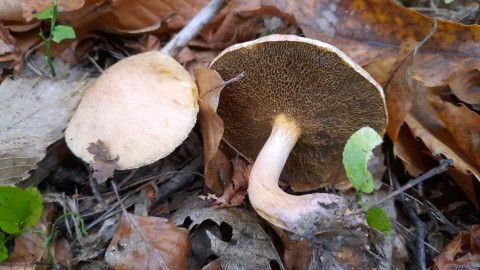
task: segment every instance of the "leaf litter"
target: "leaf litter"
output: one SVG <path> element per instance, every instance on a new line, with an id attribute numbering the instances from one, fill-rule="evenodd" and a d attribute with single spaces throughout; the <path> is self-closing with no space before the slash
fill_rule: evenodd
<path id="1" fill-rule="evenodd" d="M 405 182 L 411 177 L 400 170 L 392 171 L 397 164 L 396 155 L 410 176 L 418 176 L 436 166 L 442 157 L 452 159 L 454 167 L 436 181 L 454 180 L 463 191 L 464 197 L 442 209 L 463 209 L 467 200 L 478 207 L 480 161 L 478 156 L 479 116 L 478 84 L 479 80 L 478 42 L 480 38 L 480 26 L 459 24 L 440 19 L 432 37 L 411 57 L 405 58 L 432 29 L 433 18 L 398 5 L 391 1 L 380 2 L 371 0 L 305 1 L 301 6 L 295 1 L 283 0 L 279 1 L 261 0 L 245 2 L 232 0 L 225 7 L 177 57 L 193 75 L 195 68 L 207 66 L 219 51 L 231 45 L 271 33 L 301 34 L 330 43 L 340 48 L 372 74 L 385 89 L 389 114 L 388 134 L 392 142 L 386 141 L 384 148 L 388 170 L 383 183 L 390 182 L 393 174 L 402 176 Z M 209 258 L 194 266 L 206 269 L 241 269 L 243 262 L 256 267 L 270 267 L 272 262 L 288 269 L 306 269 L 313 266 L 346 268 L 364 263 L 362 255 L 354 250 L 365 250 L 365 242 L 351 238 L 344 232 L 323 232 L 323 239 L 342 237 L 356 248 L 325 249 L 326 242 L 317 245 L 319 237 L 294 244 L 284 231 L 272 232 L 270 226 L 245 211 L 248 202 L 245 198 L 249 165 L 221 140 L 223 125 L 214 112 L 223 81 L 211 71 L 200 71 L 196 75 L 201 94 L 200 127 L 204 142 L 205 170 L 197 169 L 196 155 L 200 146 L 193 144 L 197 151 L 175 151 L 169 160 L 138 170 L 113 173 L 114 165 L 109 163 L 110 172 L 98 175 L 101 180 L 111 177 L 124 185 L 120 192 L 131 208 L 145 203 L 148 189 L 153 203 L 149 212 L 167 217 L 178 208 L 185 218 L 172 221 L 179 226 L 188 223 L 192 248 L 187 244 L 188 232 L 181 232 L 182 246 L 173 253 L 164 253 L 141 235 L 152 235 L 151 239 L 159 239 L 180 233 L 166 218 L 142 217 L 124 212 L 116 243 L 112 241 L 107 253 L 115 248 L 115 256 L 107 260 L 118 269 L 124 267 L 145 267 L 144 262 L 156 269 L 160 260 L 180 259 L 184 270 L 194 260 L 189 252 L 202 250 L 202 243 L 210 247 L 201 254 Z M 22 183 L 45 155 L 47 146 L 60 139 L 69 117 L 81 96 L 85 82 L 79 78 L 54 80 L 32 74 L 11 79 L 4 73 L 12 68 L 18 72 L 24 63 L 22 55 L 38 42 L 38 36 L 30 29 L 38 29 L 39 22 L 28 22 L 32 10 L 42 9 L 49 1 L 26 1 L 28 5 L 14 11 L 17 21 L 6 21 L 0 16 L 0 63 L 3 69 L 0 79 L 0 111 L 0 184 L 16 185 Z M 63 57 L 73 63 L 96 61 L 107 68 L 117 58 L 141 51 L 156 50 L 171 39 L 208 1 L 89 1 L 59 1 L 59 22 L 73 26 L 77 33 L 77 39 L 53 45 L 52 53 Z M 100 211 L 95 198 L 104 200 L 109 205 L 115 204 L 106 181 L 93 188 L 88 186 L 88 181 L 79 181 L 80 189 L 70 195 L 78 205 L 69 205 L 91 219 L 91 230 L 101 231 L 98 224 L 104 220 L 119 220 L 118 207 Z M 461 233 L 437 257 L 434 266 L 440 269 L 458 265 L 474 267 L 479 251 L 475 247 L 476 235 L 472 229 L 468 234 Z M 198 203 L 230 208 L 214 210 L 208 207 L 200 210 L 185 205 L 189 198 L 210 193 L 217 200 Z M 109 242 L 114 229 L 109 225 L 110 235 L 81 256 L 86 260 L 91 256 L 102 259 L 101 249 Z M 450 196 L 425 182 L 424 188 L 411 193 L 420 203 L 430 193 Z M 418 203 L 418 214 L 441 213 L 426 204 Z M 129 259 L 135 252 L 133 247 L 140 247 L 147 260 Z M 429 215 L 428 224 L 433 227 L 445 220 Z M 291 248 L 298 247 L 311 257 L 301 259 Z M 249 261 L 247 255 L 256 258 L 263 252 L 269 255 L 261 260 Z M 461 221 L 475 214 L 467 211 L 468 215 L 449 217 Z M 411 231 L 406 235 L 399 234 L 394 238 L 410 239 Z M 412 224 L 390 218 L 406 228 Z M 337 179 L 346 177 L 340 165 Z M 468 224 L 479 224 L 480 220 L 472 218 Z M 396 262 L 396 267 L 405 263 L 405 259 Z M 165 182 L 174 172 L 173 182 Z M 102 35 L 98 30 L 109 31 L 109 35 Z M 451 6 L 462 7 L 461 0 Z M 280 243 L 272 235 L 282 236 Z M 103 160 L 109 162 L 113 158 L 104 156 Z M 136 225 L 140 227 L 136 235 L 133 229 Z M 261 236 L 253 241 L 250 235 Z M 121 250 L 124 242 L 129 249 Z M 209 189 L 203 191 L 203 182 Z M 64 239 L 74 242 L 72 236 Z M 205 178 L 194 176 L 204 173 Z M 337 260 L 320 260 L 326 257 Z M 341 191 L 348 192 L 348 186 Z"/>

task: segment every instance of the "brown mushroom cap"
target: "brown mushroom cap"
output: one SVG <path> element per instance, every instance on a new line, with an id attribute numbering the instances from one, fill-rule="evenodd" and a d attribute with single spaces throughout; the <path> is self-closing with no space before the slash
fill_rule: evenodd
<path id="1" fill-rule="evenodd" d="M 324 186 L 326 180 L 341 164 L 343 148 L 351 134 L 362 127 L 370 126 L 383 135 L 385 131 L 387 118 L 384 97 L 381 87 L 372 79 L 370 75 L 337 48 L 325 43 L 295 36 L 273 35 L 233 46 L 224 51 L 212 62 L 210 67 L 218 72 L 224 80 L 230 79 L 244 72 L 246 76 L 241 80 L 228 85 L 222 91 L 217 112 L 224 122 L 225 128 L 224 138 L 247 157 L 255 159 L 271 133 L 274 117 L 282 113 L 294 119 L 301 129 L 301 135 L 290 154 L 280 179 L 289 182 L 295 191 L 308 191 Z"/>
<path id="2" fill-rule="evenodd" d="M 118 164 L 118 169 L 125 169 L 136 168 L 153 162 L 166 156 L 185 140 L 195 123 L 198 110 L 198 91 L 195 83 L 188 72 L 175 60 L 169 56 L 160 52 L 147 52 L 123 59 L 105 71 L 88 89 L 79 105 L 66 130 L 66 142 L 73 153 L 87 162 L 93 162 L 93 156 L 87 149 L 90 143 L 96 143 L 99 139 L 106 144 L 108 151 L 112 158 L 119 157 Z"/>

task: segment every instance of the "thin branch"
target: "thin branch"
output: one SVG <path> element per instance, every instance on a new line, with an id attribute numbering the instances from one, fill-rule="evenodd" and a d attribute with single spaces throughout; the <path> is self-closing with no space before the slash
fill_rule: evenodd
<path id="1" fill-rule="evenodd" d="M 405 185 L 391 193 L 387 196 L 367 206 L 365 206 L 359 209 L 358 212 L 363 212 L 369 209 L 374 206 L 378 205 L 402 193 L 408 189 L 434 176 L 438 174 L 440 174 L 448 170 L 448 167 L 452 165 L 453 161 L 449 159 L 443 159 L 445 160 L 440 160 L 440 165 L 434 168 L 422 175 L 416 178 L 411 180 Z"/>
<path id="2" fill-rule="evenodd" d="M 161 51 L 162 52 L 174 57 L 179 53 L 181 49 L 187 45 L 203 28 L 207 24 L 212 20 L 219 11 L 223 8 L 227 1 L 228 0 L 212 0 L 181 30 L 181 31 L 164 46 Z"/>

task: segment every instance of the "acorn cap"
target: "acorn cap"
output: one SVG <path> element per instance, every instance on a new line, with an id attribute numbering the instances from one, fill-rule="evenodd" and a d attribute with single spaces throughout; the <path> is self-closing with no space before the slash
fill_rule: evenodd
<path id="1" fill-rule="evenodd" d="M 296 121 L 301 130 L 301 135 L 290 154 L 280 179 L 286 181 L 297 191 L 309 191 L 329 184 L 324 181 L 336 170 L 341 163 L 343 149 L 350 136 L 361 127 L 370 126 L 381 134 L 385 134 L 387 115 L 383 91 L 376 81 L 364 70 L 350 59 L 347 55 L 331 45 L 319 41 L 288 35 L 271 35 L 253 41 L 235 45 L 228 48 L 212 61 L 210 67 L 218 72 L 225 81 L 244 72 L 246 76 L 241 80 L 225 86 L 221 94 L 217 112 L 224 122 L 225 128 L 224 139 L 246 156 L 254 160 L 271 134 L 274 117 L 283 113 Z"/>
<path id="2" fill-rule="evenodd" d="M 136 168 L 151 163 L 168 155 L 185 140 L 195 123 L 198 110 L 198 91 L 195 83 L 188 72 L 175 60 L 169 56 L 160 52 L 147 52 L 126 58 L 118 62 L 109 68 L 89 87 L 72 118 L 66 130 L 65 135 L 67 144 L 74 154 L 89 163 L 93 162 L 93 156 L 87 149 L 90 143 L 96 143 L 99 139 L 106 144 L 108 152 L 112 158 L 119 157 L 118 163 L 118 169 L 127 169 Z"/>

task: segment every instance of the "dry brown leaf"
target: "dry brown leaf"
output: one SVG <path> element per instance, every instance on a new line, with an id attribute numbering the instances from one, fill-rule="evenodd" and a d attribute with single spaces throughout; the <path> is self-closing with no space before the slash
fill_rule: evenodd
<path id="1" fill-rule="evenodd" d="M 113 269 L 131 269 L 154 270 L 163 269 L 180 270 L 187 269 L 188 261 L 188 256 L 191 244 L 187 230 L 179 228 L 166 219 L 158 217 L 145 217 L 130 214 L 124 211 L 121 219 L 120 226 L 105 254 L 105 259 Z"/>
<path id="2" fill-rule="evenodd" d="M 71 80 L 56 80 L 38 77 L 36 79 L 24 77 L 16 80 L 5 79 L 0 86 L 0 112 L 2 116 L 0 120 L 0 172 L 0 185 L 11 185 L 16 184 L 29 176 L 29 171 L 35 169 L 37 163 L 44 157 L 47 146 L 63 137 L 63 132 L 70 118 L 73 111 L 83 94 L 85 83 L 75 78 Z M 72 69 L 72 74 L 78 72 Z"/>
<path id="3" fill-rule="evenodd" d="M 309 269 L 311 261 L 312 253 L 312 248 L 310 240 L 306 238 L 301 239 L 298 241 L 293 241 L 290 234 L 282 229 L 277 227 L 273 227 L 273 228 L 281 239 L 284 247 L 284 252 L 283 259 L 285 264 L 285 268 L 294 270 L 295 269 Z"/>
<path id="4" fill-rule="evenodd" d="M 462 231 L 457 235 L 451 241 L 434 260 L 433 270 L 456 269 L 480 269 L 480 225 L 472 226 L 472 232 Z"/>
<path id="5" fill-rule="evenodd" d="M 200 108 L 199 115 L 199 123 L 204 143 L 205 177 L 207 186 L 212 189 L 217 194 L 221 194 L 223 191 L 223 185 L 219 178 L 218 174 L 220 167 L 212 163 L 212 161 L 217 153 L 218 149 L 224 130 L 223 122 L 220 117 L 216 114 L 216 109 L 218 105 L 220 93 L 223 88 L 223 81 L 217 72 L 208 68 L 200 68 L 195 70 L 195 76 L 199 92 L 199 104 Z"/>
<path id="6" fill-rule="evenodd" d="M 430 150 L 419 140 L 414 137 L 407 125 L 403 125 L 400 130 L 397 140 L 393 146 L 394 154 L 402 160 L 406 170 L 411 176 L 417 177 L 423 173 L 436 166 L 436 161 L 432 158 L 430 154 Z"/>
<path id="7" fill-rule="evenodd" d="M 15 249 L 5 262 L 0 263 L 0 269 L 19 269 L 32 270 L 38 268 L 34 261 L 41 261 L 46 253 L 44 235 L 36 233 L 23 233 L 15 239 Z M 48 233 L 52 219 L 53 204 L 50 203 L 45 205 L 40 221 L 31 229 L 36 230 L 40 230 Z"/>
<path id="8" fill-rule="evenodd" d="M 35 13 L 42 11 L 52 6 L 53 2 L 50 0 L 24 0 L 20 1 L 16 0 L 0 0 L 0 20 L 11 21 L 29 21 L 33 19 Z M 84 0 L 58 0 L 58 12 L 75 10 L 81 8 L 84 4 Z"/>
<path id="9" fill-rule="evenodd" d="M 453 160 L 453 166 L 464 174 L 473 173 L 480 180 L 480 163 L 479 159 L 480 151 L 478 126 L 480 126 L 480 116 L 463 106 L 458 107 L 442 100 L 421 87 L 417 87 L 414 100 L 413 106 L 406 118 L 406 122 L 410 128 L 415 137 L 420 138 L 434 156 L 438 156 L 442 153 L 445 157 Z"/>
<path id="10" fill-rule="evenodd" d="M 21 0 L 22 13 L 23 17 L 26 21 L 30 21 L 36 13 L 44 10 L 52 6 L 52 0 Z M 80 9 L 85 4 L 85 0 L 58 0 L 58 6 L 57 8 L 58 12 L 69 11 Z"/>
<path id="11" fill-rule="evenodd" d="M 8 30 L 4 28 L 1 22 L 0 23 L 0 55 L 2 55 L 15 52 L 15 47 L 16 39 L 12 36 Z"/>
<path id="12" fill-rule="evenodd" d="M 264 28 L 262 14 L 247 13 L 236 10 L 237 1 L 229 1 L 227 5 L 220 14 L 215 17 L 209 24 L 204 27 L 200 33 L 198 38 L 190 42 L 190 45 L 203 48 L 216 49 L 223 49 L 234 44 L 246 41 L 251 40 L 260 35 Z"/>
<path id="13" fill-rule="evenodd" d="M 106 30 L 123 33 L 134 33 L 147 32 L 164 29 L 168 32 L 176 32 L 189 22 L 203 7 L 209 1 L 203 0 L 184 0 L 166 1 L 146 0 L 140 1 L 116 0 L 110 2 L 109 11 L 104 14 L 99 16 L 95 21 L 94 25 L 99 26 Z M 167 26 L 161 29 L 163 21 Z"/>
<path id="14" fill-rule="evenodd" d="M 209 222 L 213 221 L 220 230 L 216 232 L 212 229 L 206 231 L 209 242 L 202 248 L 206 249 L 210 248 L 219 258 L 223 269 L 284 269 L 283 265 L 279 256 L 273 247 L 273 244 L 256 220 L 249 213 L 242 209 L 238 208 L 225 208 L 216 210 L 211 208 L 193 209 L 189 207 L 178 211 L 172 219 L 178 225 L 182 225 L 187 220 L 191 220 L 188 226 L 191 231 L 191 235 L 195 233 L 195 229 L 200 227 L 205 222 Z"/>
<path id="15" fill-rule="evenodd" d="M 476 104 L 480 104 L 480 70 L 474 69 L 475 70 L 470 70 L 466 72 L 463 72 L 450 81 L 449 85 L 453 93 L 462 101 L 466 103 L 475 105 Z"/>
<path id="16" fill-rule="evenodd" d="M 114 158 L 111 157 L 105 144 L 105 143 L 99 140 L 95 143 L 90 143 L 88 148 L 88 152 L 94 155 L 94 162 L 90 165 L 93 171 L 93 178 L 99 183 L 103 183 L 108 179 L 114 176 L 114 172 L 117 167 L 117 162 L 119 158 L 118 156 Z"/>
<path id="17" fill-rule="evenodd" d="M 214 207 L 218 209 L 219 208 L 239 206 L 244 200 L 247 193 L 248 185 L 248 181 L 252 165 L 249 165 L 247 162 L 240 158 L 234 159 L 233 169 L 234 169 L 231 181 L 222 195 L 214 204 Z"/>
<path id="18" fill-rule="evenodd" d="M 391 79 L 387 84 L 385 88 L 386 96 L 386 103 L 388 114 L 388 118 L 387 133 L 395 144 L 400 129 L 404 122 L 406 114 L 411 109 L 414 94 L 412 89 L 415 82 L 412 77 L 414 71 L 413 66 L 415 55 L 411 53 L 419 43 L 411 38 L 407 38 L 404 42 L 402 42 L 397 60 L 397 69 L 395 70 Z"/>
<path id="19" fill-rule="evenodd" d="M 474 176 L 465 174 L 459 171 L 454 168 L 449 168 L 448 173 L 454 180 L 457 185 L 458 185 L 470 202 L 476 209 L 480 211 L 480 186 Z"/>
<path id="20" fill-rule="evenodd" d="M 262 12 L 266 15 L 282 16 L 293 23 L 298 23 L 306 37 L 317 39 L 330 43 L 344 51 L 356 62 L 363 66 L 374 60 L 396 58 L 399 46 L 403 40 L 410 37 L 418 41 L 423 39 L 431 31 L 433 19 L 406 8 L 400 6 L 393 0 L 378 1 L 374 0 L 342 0 L 333 2 L 328 0 L 308 0 L 300 2 L 289 0 L 258 0 L 254 1 L 238 1 L 237 10 Z M 415 77 L 424 82 L 428 86 L 446 85 L 453 75 L 463 71 L 480 68 L 480 26 L 476 25 L 467 26 L 442 20 L 438 20 L 437 30 L 419 52 L 415 60 Z"/>

